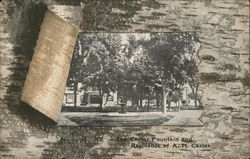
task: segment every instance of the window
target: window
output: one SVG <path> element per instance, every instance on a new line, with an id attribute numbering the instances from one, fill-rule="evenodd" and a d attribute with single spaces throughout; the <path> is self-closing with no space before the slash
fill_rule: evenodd
<path id="1" fill-rule="evenodd" d="M 101 99 L 99 95 L 91 95 L 90 98 L 90 103 L 93 104 L 99 104 Z"/>
<path id="2" fill-rule="evenodd" d="M 66 87 L 67 90 L 72 91 L 74 90 L 74 86 L 70 86 Z"/>
<path id="3" fill-rule="evenodd" d="M 66 97 L 66 103 L 73 103 L 74 101 L 74 96 L 71 94 L 67 94 Z"/>
<path id="4" fill-rule="evenodd" d="M 108 95 L 107 101 L 113 101 L 114 100 L 114 96 L 110 95 L 109 97 Z"/>

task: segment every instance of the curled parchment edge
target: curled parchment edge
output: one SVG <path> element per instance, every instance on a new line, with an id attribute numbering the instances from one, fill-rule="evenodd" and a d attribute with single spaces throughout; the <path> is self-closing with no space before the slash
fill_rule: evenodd
<path id="1" fill-rule="evenodd" d="M 38 38 L 32 59 L 30 63 L 24 86 L 22 91 L 21 100 L 50 118 L 56 122 L 58 121 L 63 100 L 64 92 L 68 75 L 74 48 L 77 36 L 80 30 L 76 24 L 71 23 L 70 19 L 72 20 L 76 16 L 68 14 L 64 16 L 56 14 L 56 11 L 65 10 L 77 10 L 81 9 L 74 6 L 52 6 L 54 7 L 49 7 L 45 14 L 43 21 L 41 25 L 39 34 Z M 54 13 L 55 7 L 57 9 Z"/>

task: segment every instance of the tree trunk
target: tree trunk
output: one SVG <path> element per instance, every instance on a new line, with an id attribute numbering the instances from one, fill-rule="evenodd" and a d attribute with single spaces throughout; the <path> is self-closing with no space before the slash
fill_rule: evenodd
<path id="1" fill-rule="evenodd" d="M 131 99 L 132 101 L 132 105 L 134 108 L 134 106 L 138 107 L 138 98 L 135 96 L 134 95 Z"/>
<path id="2" fill-rule="evenodd" d="M 191 84 L 192 83 L 188 81 L 188 83 L 191 89 L 194 96 L 195 103 L 195 107 L 197 107 L 197 100 L 198 94 L 197 96 L 198 88 L 198 81 L 197 83 L 195 82 L 194 86 Z M 194 89 L 194 87 L 195 87 L 195 88 Z"/>
<path id="3" fill-rule="evenodd" d="M 160 106 L 160 105 L 159 92 L 156 92 L 156 103 L 158 109 Z"/>
<path id="4" fill-rule="evenodd" d="M 143 105 L 143 98 L 141 94 L 140 97 L 139 102 L 141 108 Z"/>
<path id="5" fill-rule="evenodd" d="M 168 110 L 172 109 L 171 108 L 171 106 L 170 93 L 168 91 L 167 93 L 166 97 L 167 95 L 167 100 Z"/>
<path id="6" fill-rule="evenodd" d="M 137 95 L 136 100 L 136 104 L 138 108 L 139 106 L 139 97 Z"/>
<path id="7" fill-rule="evenodd" d="M 134 98 L 130 99 L 133 101 L 131 101 L 132 103 L 132 107 L 134 107 L 135 103 Z"/>
<path id="8" fill-rule="evenodd" d="M 100 101 L 99 102 L 101 111 L 103 107 L 103 94 L 101 90 L 101 88 L 97 89 L 99 90 L 99 97 L 100 95 L 99 99 Z"/>
<path id="9" fill-rule="evenodd" d="M 178 99 L 177 103 L 178 107 L 179 112 L 180 110 L 180 100 Z"/>
<path id="10" fill-rule="evenodd" d="M 166 89 L 166 81 L 162 80 L 162 103 L 163 113 L 164 115 L 167 111 L 166 95 L 167 94 Z"/>
<path id="11" fill-rule="evenodd" d="M 74 107 L 77 107 L 77 94 L 78 84 L 75 80 L 74 82 Z"/>
<path id="12" fill-rule="evenodd" d="M 150 95 L 148 93 L 148 100 L 147 107 L 147 111 L 149 111 L 150 103 Z"/>
<path id="13" fill-rule="evenodd" d="M 197 107 L 197 102 L 198 98 L 197 100 L 198 96 L 198 85 L 197 83 L 195 90 L 195 95 L 194 93 L 195 97 L 195 107 Z"/>

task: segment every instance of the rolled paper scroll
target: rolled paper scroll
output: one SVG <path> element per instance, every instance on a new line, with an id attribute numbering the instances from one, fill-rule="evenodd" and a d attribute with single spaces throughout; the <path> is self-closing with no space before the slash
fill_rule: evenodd
<path id="1" fill-rule="evenodd" d="M 82 15 L 75 13 L 81 11 L 81 7 L 63 6 L 51 6 L 46 12 L 41 26 L 40 31 L 34 52 L 31 63 L 30 63 L 28 72 L 22 92 L 21 100 L 39 111 L 55 121 L 57 121 L 59 117 L 63 99 L 64 93 L 65 88 L 75 44 L 78 33 L 80 30 L 77 25 L 80 25 L 81 17 L 76 15 Z M 56 12 L 64 13 L 64 16 L 60 14 L 56 14 Z M 65 12 L 65 10 L 72 10 L 69 12 Z M 77 18 L 79 20 L 74 20 Z"/>

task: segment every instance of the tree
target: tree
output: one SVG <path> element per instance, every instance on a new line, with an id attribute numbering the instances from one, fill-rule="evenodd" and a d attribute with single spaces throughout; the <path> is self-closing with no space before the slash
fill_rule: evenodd
<path id="1" fill-rule="evenodd" d="M 126 35 L 125 40 L 120 34 L 112 33 L 114 34 L 100 33 L 97 35 L 92 33 L 88 34 L 85 33 L 78 37 L 78 45 L 76 46 L 74 55 L 72 61 L 68 82 L 73 83 L 76 95 L 77 83 L 82 82 L 87 85 L 97 86 L 100 97 L 110 92 L 118 90 L 118 96 L 125 96 L 125 101 L 131 98 L 134 104 L 142 106 L 142 100 L 147 99 L 149 104 L 154 95 L 157 100 L 157 106 L 158 108 L 161 100 L 163 111 L 165 113 L 167 109 L 167 103 L 170 108 L 170 97 L 177 88 L 187 82 L 195 89 L 197 85 L 194 76 L 197 71 L 195 61 L 188 60 L 187 56 L 193 56 L 195 49 L 192 45 L 197 41 L 195 33 L 159 33 L 145 34 L 136 38 L 135 34 Z M 102 109 L 102 101 L 100 101 L 100 106 Z"/>
<path id="2" fill-rule="evenodd" d="M 67 85 L 73 85 L 74 95 L 74 106 L 78 106 L 76 105 L 78 84 L 82 79 L 82 75 L 84 71 L 83 70 L 83 62 L 86 56 L 86 55 L 83 54 L 83 50 L 87 48 L 85 47 L 88 46 L 93 41 L 92 36 L 88 35 L 90 36 L 85 35 L 87 36 L 84 38 L 81 37 L 81 34 L 79 34 L 78 38 L 77 43 L 74 49 L 74 53 L 72 57 L 70 70 L 69 73 L 67 83 Z M 87 45 L 82 45 L 83 43 Z"/>
<path id="3" fill-rule="evenodd" d="M 184 62 L 184 53 L 193 54 L 194 50 L 193 44 L 196 39 L 196 35 L 191 33 L 173 33 L 167 35 L 163 33 L 153 33 L 145 46 L 147 49 L 149 57 L 151 61 L 150 64 L 155 70 L 155 74 L 158 78 L 161 83 L 162 87 L 162 101 L 163 113 L 166 113 L 167 98 L 169 101 L 169 93 L 175 88 L 179 85 L 182 85 L 185 81 L 187 75 Z"/>
<path id="4" fill-rule="evenodd" d="M 68 83 L 73 83 L 74 87 L 74 105 L 76 105 L 76 98 L 77 84 L 80 82 L 86 85 L 91 86 L 95 86 L 99 89 L 99 94 L 102 98 L 105 93 L 109 94 L 110 90 L 114 90 L 114 86 L 112 78 L 113 77 L 112 73 L 117 52 L 118 53 L 121 46 L 120 39 L 120 35 L 113 35 L 102 33 L 97 34 L 99 35 L 91 34 L 87 34 L 86 33 L 78 35 L 78 40 L 72 60 L 69 77 L 68 79 Z M 100 108 L 102 108 L 102 100 L 100 100 Z"/>
<path id="5" fill-rule="evenodd" d="M 171 101 L 175 103 L 176 103 L 177 106 L 180 111 L 180 105 L 179 101 L 180 103 L 180 99 L 182 96 L 182 91 L 180 87 L 176 87 L 172 95 L 171 96 Z"/>
<path id="6" fill-rule="evenodd" d="M 146 47 L 144 47 L 147 36 L 140 36 L 136 38 L 135 35 L 131 35 L 128 39 L 127 50 L 126 48 L 127 53 L 126 60 L 127 60 L 129 64 L 127 78 L 128 76 L 127 81 L 129 81 L 134 84 L 133 85 L 131 94 L 132 104 L 136 104 L 138 108 L 139 107 L 142 107 L 142 103 L 145 98 L 148 102 L 147 106 L 147 110 L 149 111 L 149 104 L 152 98 L 154 90 L 154 85 L 156 80 L 154 75 L 153 72 L 154 71 L 149 64 L 150 64 L 149 60 L 150 61 Z"/>
<path id="7" fill-rule="evenodd" d="M 117 77 L 120 76 L 116 80 L 118 87 L 119 96 L 120 95 L 125 97 L 124 99 L 126 100 L 131 99 L 132 101 L 132 106 L 137 105 L 137 106 L 142 104 L 142 100 L 147 84 L 145 81 L 146 72 L 145 69 L 146 53 L 143 49 L 142 44 L 143 39 L 136 39 L 135 34 L 129 34 L 129 36 L 127 36 L 127 40 L 124 41 L 124 45 L 121 47 L 123 48 L 119 54 L 117 54 L 116 63 Z"/>
<path id="8" fill-rule="evenodd" d="M 198 97 L 198 88 L 199 82 L 196 77 L 196 73 L 198 72 L 198 59 L 195 57 L 193 57 L 197 55 L 186 55 L 185 59 L 184 60 L 185 77 L 186 82 L 187 82 L 190 87 L 192 91 L 192 98 L 193 98 L 195 102 L 195 106 L 199 106 L 197 105 Z"/>

